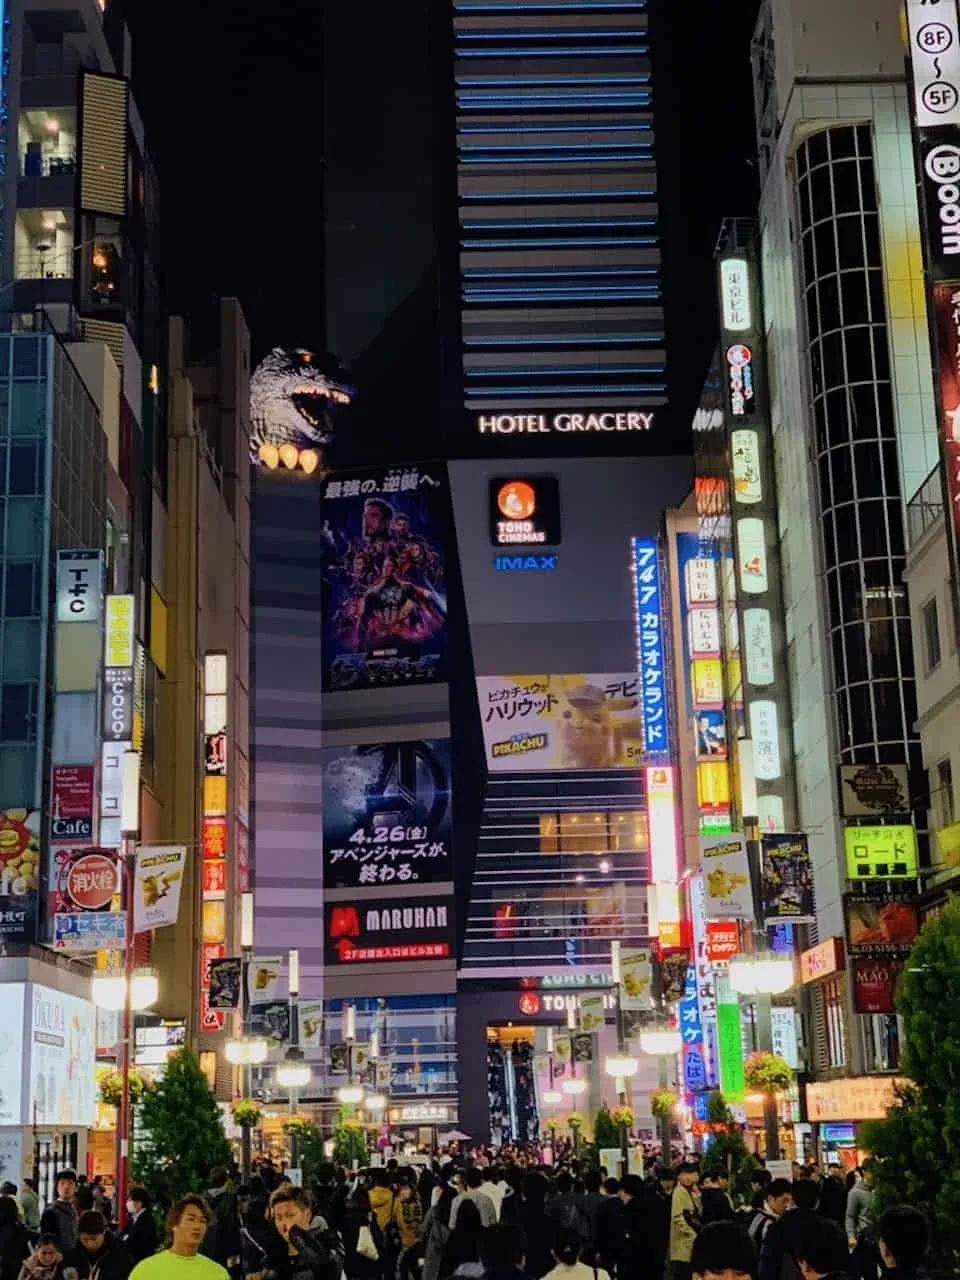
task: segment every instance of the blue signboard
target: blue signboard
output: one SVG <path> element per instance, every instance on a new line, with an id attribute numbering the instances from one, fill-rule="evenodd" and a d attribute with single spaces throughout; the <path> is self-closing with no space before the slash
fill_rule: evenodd
<path id="1" fill-rule="evenodd" d="M 635 588 L 635 603 L 644 741 L 645 750 L 652 753 L 663 752 L 669 748 L 663 632 L 661 612 L 661 591 L 657 541 L 637 538 L 633 540 Z"/>
<path id="2" fill-rule="evenodd" d="M 122 950 L 125 945 L 126 916 L 121 912 L 77 912 L 73 913 L 56 913 L 54 917 L 54 949 L 79 954 L 92 954 L 100 950 Z"/>

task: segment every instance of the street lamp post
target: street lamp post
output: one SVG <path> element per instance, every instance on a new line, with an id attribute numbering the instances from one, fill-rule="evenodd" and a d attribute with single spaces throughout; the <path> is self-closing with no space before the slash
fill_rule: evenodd
<path id="1" fill-rule="evenodd" d="M 312 1074 L 299 1045 L 299 1026 L 297 1000 L 299 992 L 299 950 L 292 949 L 288 954 L 288 984 L 290 1039 L 289 1046 L 282 1062 L 277 1066 L 276 1077 L 279 1085 L 289 1090 L 289 1117 L 291 1122 L 296 1115 L 298 1104 L 298 1091 L 309 1083 Z M 295 1127 L 291 1125 L 289 1130 L 290 1150 L 290 1172 L 299 1174 L 299 1142 Z"/>
<path id="2" fill-rule="evenodd" d="M 786 992 L 794 983 L 793 963 L 791 957 L 759 952 L 752 955 L 735 957 L 730 963 L 728 976 L 732 989 L 740 995 L 753 996 L 756 1013 L 756 1032 L 758 1048 L 773 1051 L 772 1018 L 772 996 Z M 779 1119 L 775 1094 L 769 1091 L 763 1093 L 765 1154 L 767 1160 L 780 1159 Z"/>
<path id="3" fill-rule="evenodd" d="M 605 1066 L 607 1074 L 614 1079 L 619 1103 L 624 1108 L 631 1104 L 631 1081 L 638 1071 L 638 1061 L 626 1052 L 626 1040 L 620 992 L 621 992 L 620 940 L 613 940 L 611 943 L 611 967 L 616 1003 L 617 1054 L 613 1057 L 607 1058 Z M 621 1153 L 623 1165 L 622 1176 L 628 1172 L 628 1159 L 629 1145 L 627 1128 L 624 1124 L 621 1128 Z"/>
<path id="4" fill-rule="evenodd" d="M 133 750 L 123 753 L 121 780 L 121 843 L 120 856 L 123 872 L 123 898 L 125 915 L 124 993 L 120 1047 L 121 1098 L 118 1116 L 117 1200 L 119 1225 L 125 1228 L 130 1147 L 130 1073 L 132 1053 L 133 989 L 135 966 L 135 880 L 136 844 L 140 823 L 140 754 Z"/>
<path id="5" fill-rule="evenodd" d="M 252 891 L 241 895 L 240 945 L 241 949 L 241 984 L 240 988 L 241 1010 L 241 1038 L 228 1040 L 225 1047 L 225 1056 L 231 1064 L 241 1066 L 241 1096 L 249 1098 L 252 1087 L 252 1066 L 261 1064 L 266 1060 L 269 1048 L 265 1039 L 250 1035 L 250 1007 L 249 972 L 252 959 L 254 936 L 254 901 Z M 251 1159 L 251 1134 L 249 1125 L 242 1125 L 241 1130 L 241 1166 L 243 1182 L 249 1182 Z"/>
<path id="6" fill-rule="evenodd" d="M 346 1008 L 346 1031 L 345 1038 L 347 1046 L 347 1067 L 348 1083 L 337 1090 L 338 1100 L 345 1105 L 356 1106 L 363 1103 L 365 1092 L 361 1083 L 354 1083 L 353 1073 L 354 1053 L 354 1045 L 356 1037 L 356 1011 L 355 1006 L 351 1004 Z"/>
<path id="7" fill-rule="evenodd" d="M 679 1031 L 664 1020 L 653 1024 L 641 1031 L 640 1038 L 640 1045 L 643 1052 L 658 1058 L 658 1084 L 661 1090 L 669 1089 L 669 1060 L 679 1054 L 682 1044 L 682 1039 Z M 668 1113 L 658 1117 L 659 1123 L 661 1147 L 661 1157 L 664 1164 L 669 1164 L 672 1140 L 672 1118 Z"/>

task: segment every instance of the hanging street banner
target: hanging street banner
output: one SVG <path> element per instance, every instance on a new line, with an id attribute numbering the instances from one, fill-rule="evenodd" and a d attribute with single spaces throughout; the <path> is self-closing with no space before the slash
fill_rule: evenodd
<path id="1" fill-rule="evenodd" d="M 446 585 L 449 530 L 447 477 L 442 462 L 330 476 L 324 483 L 322 504 L 326 535 L 322 588 L 322 687 L 324 692 L 445 682 L 448 674 L 447 591 Z"/>
<path id="2" fill-rule="evenodd" d="M 433 883 L 452 879 L 451 843 L 452 823 L 449 740 L 435 739 L 322 749 L 322 786 L 323 875 L 325 889 L 400 883 Z"/>
<path id="3" fill-rule="evenodd" d="M 209 965 L 208 1008 L 215 1010 L 229 1010 L 238 1009 L 241 1005 L 242 971 L 242 960 L 232 956 L 211 961 Z"/>
<path id="4" fill-rule="evenodd" d="M 134 894 L 134 927 L 136 933 L 177 923 L 181 891 L 186 859 L 186 847 L 182 845 L 169 846 L 140 846 L 137 853 Z"/>
<path id="5" fill-rule="evenodd" d="M 477 678 L 478 699 L 488 768 L 491 772 L 562 771 L 636 767 L 643 761 L 644 745 L 639 676 L 635 673 L 487 676 Z"/>
<path id="6" fill-rule="evenodd" d="M 813 875 L 806 835 L 798 834 L 771 834 L 762 838 L 762 917 L 767 924 L 788 920 L 794 923 L 808 923 L 815 921 Z"/>
<path id="7" fill-rule="evenodd" d="M 315 999 L 301 999 L 298 1004 L 298 1018 L 299 1040 L 300 1047 L 304 1049 L 318 1049 L 322 1047 L 322 1040 L 324 1020 L 323 1001 Z"/>
<path id="8" fill-rule="evenodd" d="M 622 953 L 620 961 L 620 1008 L 625 1011 L 650 1011 L 653 1007 L 652 978 L 652 965 L 649 951 Z"/>
<path id="9" fill-rule="evenodd" d="M 705 915 L 707 919 L 738 919 L 753 920 L 754 906 L 748 855 L 744 836 L 702 837 L 700 841 L 700 855 L 705 891 Z"/>

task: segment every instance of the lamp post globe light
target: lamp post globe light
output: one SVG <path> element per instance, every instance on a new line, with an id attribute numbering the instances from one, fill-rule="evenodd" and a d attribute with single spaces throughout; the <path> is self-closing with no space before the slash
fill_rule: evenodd
<path id="1" fill-rule="evenodd" d="M 262 1065 L 267 1059 L 269 1048 L 268 1042 L 264 1038 L 257 1036 L 243 1036 L 226 1041 L 224 1051 L 227 1061 L 233 1065 L 244 1066 Z"/>
<path id="2" fill-rule="evenodd" d="M 292 1046 L 287 1051 L 282 1061 L 276 1067 L 276 1079 L 279 1086 L 284 1089 L 293 1090 L 305 1088 L 311 1081 L 311 1067 L 306 1061 L 302 1050 Z"/>
<path id="3" fill-rule="evenodd" d="M 97 1007 L 107 1011 L 119 1012 L 124 1009 L 128 985 L 128 980 L 124 973 L 99 973 L 92 979 L 91 990 L 92 1001 Z M 147 969 L 135 970 L 129 982 L 131 1011 L 142 1012 L 151 1007 L 157 1001 L 159 994 L 158 978 L 154 971 Z"/>
<path id="4" fill-rule="evenodd" d="M 665 1024 L 658 1024 L 641 1030 L 640 1037 L 640 1045 L 643 1052 L 649 1055 L 664 1058 L 674 1057 L 679 1053 L 682 1046 L 682 1039 L 679 1031 Z"/>
<path id="5" fill-rule="evenodd" d="M 363 1086 L 356 1084 L 349 1084 L 340 1087 L 337 1091 L 337 1097 L 340 1102 L 346 1105 L 358 1105 L 362 1103 L 365 1097 Z"/>
<path id="6" fill-rule="evenodd" d="M 588 1088 L 588 1083 L 585 1079 L 577 1077 L 573 1077 L 563 1080 L 562 1089 L 565 1094 L 572 1096 L 579 1096 L 585 1093 Z"/>
<path id="7" fill-rule="evenodd" d="M 542 1096 L 543 1105 L 552 1106 L 560 1105 L 563 1101 L 564 1095 L 559 1089 L 548 1089 L 543 1091 Z"/>

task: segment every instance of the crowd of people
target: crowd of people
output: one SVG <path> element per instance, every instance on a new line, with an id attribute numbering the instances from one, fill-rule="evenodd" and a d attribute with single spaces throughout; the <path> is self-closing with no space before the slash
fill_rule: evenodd
<path id="1" fill-rule="evenodd" d="M 83 1182 L 69 1169 L 58 1175 L 55 1199 L 42 1210 L 33 1184 L 0 1187 L 0 1280 L 882 1280 L 923 1280 L 928 1228 L 921 1213 L 905 1205 L 889 1209 L 874 1222 L 870 1162 L 848 1184 L 845 1172 L 794 1165 L 792 1181 L 756 1168 L 750 1203 L 735 1204 L 726 1176 L 703 1174 L 695 1158 L 653 1168 L 646 1179 L 632 1173 L 617 1179 L 574 1158 L 559 1166 L 541 1166 L 521 1156 L 494 1152 L 404 1168 L 397 1162 L 360 1172 L 324 1165 L 308 1189 L 283 1178 L 268 1160 L 243 1184 L 234 1170 L 214 1169 L 204 1194 L 186 1195 L 166 1215 L 166 1248 L 161 1247 L 149 1191 L 137 1186 L 128 1193 L 124 1231 L 111 1230 L 112 1208 L 101 1185 Z"/>

